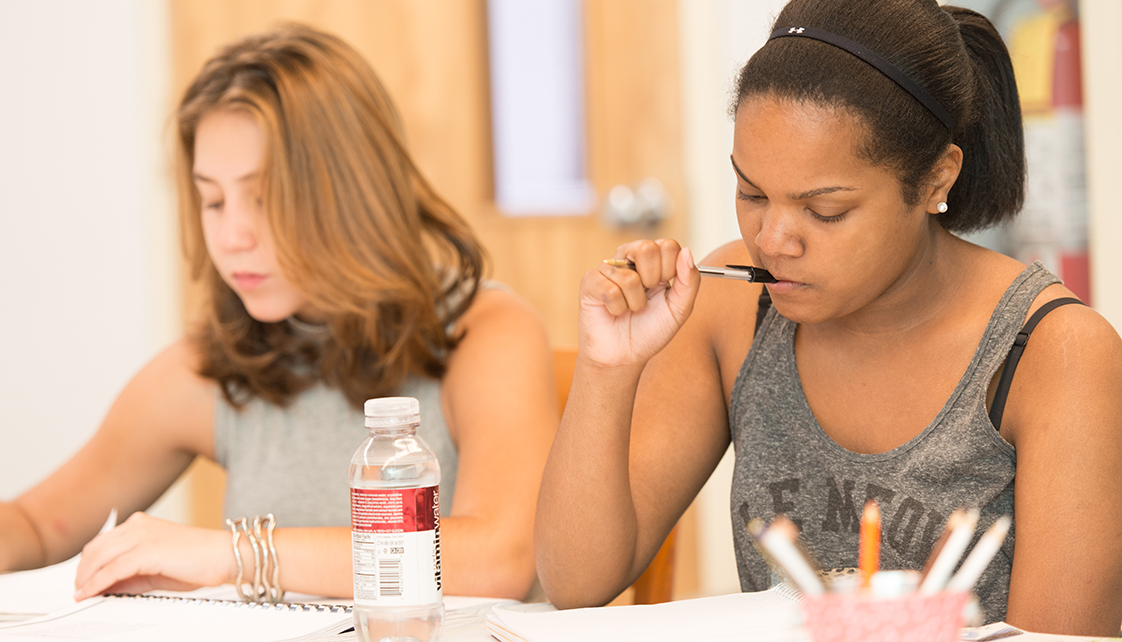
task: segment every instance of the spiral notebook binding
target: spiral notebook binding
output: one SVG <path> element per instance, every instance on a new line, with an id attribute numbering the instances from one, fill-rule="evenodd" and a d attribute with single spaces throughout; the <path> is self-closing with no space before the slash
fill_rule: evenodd
<path id="1" fill-rule="evenodd" d="M 282 602 L 275 604 L 222 599 L 204 598 L 162 595 L 154 595 L 106 594 L 107 597 L 178 603 L 203 603 L 238 608 L 266 610 L 341 613 L 353 613 L 353 607 L 348 605 L 334 604 L 318 604 Z"/>

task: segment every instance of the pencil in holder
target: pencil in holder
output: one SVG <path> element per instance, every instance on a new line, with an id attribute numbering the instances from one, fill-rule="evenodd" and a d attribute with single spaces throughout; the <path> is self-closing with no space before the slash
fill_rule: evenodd
<path id="1" fill-rule="evenodd" d="M 804 595 L 803 606 L 807 628 L 814 642 L 897 642 L 904 640 L 911 642 L 954 642 L 958 640 L 964 623 L 964 608 L 969 598 L 968 592 L 941 592 L 930 595 L 912 594 L 888 598 L 877 598 L 866 595 L 829 593 L 816 596 Z"/>

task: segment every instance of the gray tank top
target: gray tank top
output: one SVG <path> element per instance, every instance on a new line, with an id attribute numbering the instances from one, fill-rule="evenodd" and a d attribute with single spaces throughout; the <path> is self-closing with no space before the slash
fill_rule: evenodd
<path id="1" fill-rule="evenodd" d="M 228 473 L 223 514 L 230 519 L 273 513 L 280 527 L 350 526 L 350 508 L 348 470 L 351 457 L 366 436 L 363 411 L 352 407 L 339 391 L 319 384 L 298 395 L 289 406 L 282 408 L 256 397 L 239 410 L 228 403 L 221 392 L 217 393 L 214 419 L 215 459 Z M 422 422 L 417 432 L 436 454 L 441 468 L 440 501 L 442 517 L 449 514 L 453 503 L 459 453 L 446 425 L 441 402 L 441 383 L 435 380 L 411 376 L 398 391 L 398 395 L 419 398 Z"/>
<path id="2" fill-rule="evenodd" d="M 350 507 L 348 471 L 351 456 L 367 435 L 362 409 L 354 409 L 340 392 L 319 383 L 298 395 L 287 407 L 280 407 L 255 397 L 240 410 L 230 405 L 221 392 L 217 392 L 214 417 L 215 461 L 227 470 L 224 516 L 233 519 L 273 513 L 280 527 L 350 526 Z M 421 422 L 417 433 L 435 452 L 441 468 L 440 497 L 441 516 L 451 514 L 458 468 L 458 449 L 449 431 L 443 412 L 441 381 L 411 374 L 395 394 L 419 399 Z M 306 324 L 292 318 L 287 320 L 294 329 L 313 336 L 324 331 L 322 327 Z M 482 280 L 479 288 L 510 290 L 504 283 Z M 453 296 L 446 304 L 454 307 L 465 292 Z M 454 324 L 447 325 L 448 333 L 454 332 Z"/>
<path id="3" fill-rule="evenodd" d="M 1032 302 L 1045 287 L 1060 281 L 1036 262 L 1016 278 L 997 305 L 967 370 L 940 412 L 920 434 L 898 448 L 879 454 L 858 454 L 840 447 L 819 426 L 803 393 L 795 361 L 794 344 L 796 325 L 769 308 L 735 383 L 729 410 L 735 461 L 731 498 L 732 520 L 739 576 L 743 591 L 765 590 L 777 580 L 753 547 L 745 526 L 752 517 L 769 522 L 776 514 L 787 514 L 801 529 L 803 541 L 824 570 L 857 567 L 859 515 L 867 498 L 877 498 L 882 512 L 882 569 L 921 569 L 948 516 L 958 507 L 978 508 L 982 512 L 974 542 L 1001 514 L 1013 515 L 1016 456 L 1013 447 L 999 436 L 988 416 L 986 400 L 988 384 L 1007 356 Z M 1014 545 L 1013 529 L 975 588 L 987 622 L 1004 620 Z"/>

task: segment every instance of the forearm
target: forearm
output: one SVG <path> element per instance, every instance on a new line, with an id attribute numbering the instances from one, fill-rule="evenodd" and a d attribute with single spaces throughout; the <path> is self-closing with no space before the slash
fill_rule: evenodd
<path id="1" fill-rule="evenodd" d="M 578 364 L 570 397 L 543 476 L 535 527 L 538 573 L 552 602 L 562 608 L 607 603 L 631 582 L 636 572 L 639 527 L 629 476 L 629 458 L 632 409 L 641 369 L 635 367 L 607 371 Z"/>
<path id="2" fill-rule="evenodd" d="M 443 590 L 445 594 L 511 598 L 518 599 L 524 598 L 534 581 L 533 543 L 529 533 L 519 534 L 516 529 L 505 529 L 489 520 L 470 517 L 449 517 L 441 520 L 441 551 Z M 280 563 L 280 585 L 287 591 L 332 597 L 351 597 L 353 593 L 351 542 L 350 529 L 345 528 L 301 528 L 279 529 L 275 532 L 275 541 Z M 239 538 L 243 565 L 243 583 L 253 578 L 254 564 L 253 550 L 244 538 Z"/>
<path id="3" fill-rule="evenodd" d="M 1118 637 L 1122 621 L 1122 583 L 1118 578 L 1117 563 L 1105 563 L 1082 572 L 1073 568 L 1057 568 L 1053 572 L 1037 578 L 1026 578 L 1015 573 L 1011 582 L 1008 611 L 1005 618 L 1007 622 L 1028 631 L 1072 635 Z"/>
<path id="4" fill-rule="evenodd" d="M 43 543 L 37 530 L 25 512 L 13 503 L 0 503 L 0 555 L 0 572 L 23 570 L 39 567 L 45 565 L 45 552 Z"/>
<path id="5" fill-rule="evenodd" d="M 325 528 L 277 528 L 274 536 L 280 568 L 279 583 L 284 590 L 320 596 L 350 598 L 353 594 L 351 536 L 349 527 Z M 246 540 L 241 538 L 241 551 L 245 576 L 242 581 L 252 577 L 253 567 L 253 552 Z"/>
<path id="6" fill-rule="evenodd" d="M 534 545 L 531 524 L 506 526 L 491 520 L 478 517 L 458 516 L 441 519 L 441 542 L 443 589 L 445 594 L 515 599 L 522 600 L 531 589 L 536 576 L 534 562 Z M 532 514 L 533 506 L 527 506 L 523 514 Z"/>

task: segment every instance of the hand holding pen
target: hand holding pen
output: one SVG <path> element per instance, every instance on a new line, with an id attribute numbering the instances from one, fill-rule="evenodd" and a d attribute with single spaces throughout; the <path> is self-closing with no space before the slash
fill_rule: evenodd
<path id="1" fill-rule="evenodd" d="M 634 269 L 614 267 L 604 262 L 583 276 L 580 287 L 578 339 L 582 358 L 601 365 L 615 366 L 644 364 L 667 344 L 691 313 L 699 287 L 699 274 L 690 251 L 669 238 L 655 241 L 637 241 L 618 247 L 616 256 L 633 264 Z"/>

